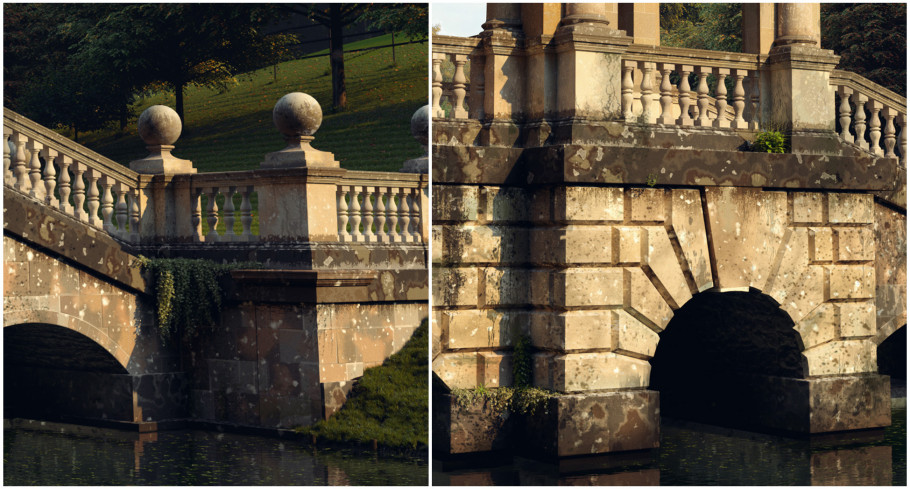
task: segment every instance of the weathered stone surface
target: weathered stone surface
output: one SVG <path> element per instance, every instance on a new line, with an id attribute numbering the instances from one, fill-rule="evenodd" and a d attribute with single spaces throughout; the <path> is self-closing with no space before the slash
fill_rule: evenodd
<path id="1" fill-rule="evenodd" d="M 624 213 L 624 197 L 622 189 L 606 187 L 559 187 L 554 194 L 554 221 L 596 221 L 601 222 L 605 221 L 622 222 Z"/>
<path id="2" fill-rule="evenodd" d="M 508 412 L 498 413 L 493 411 L 482 401 L 476 401 L 465 407 L 459 406 L 453 396 L 434 392 L 433 435 L 433 451 L 444 455 L 508 449 L 513 446 L 512 434 L 514 430 L 515 420 Z"/>
<path id="3" fill-rule="evenodd" d="M 836 340 L 807 349 L 803 353 L 808 362 L 810 376 L 849 374 L 877 371 L 876 356 L 876 345 L 869 340 L 854 340 Z"/>
<path id="4" fill-rule="evenodd" d="M 696 190 L 684 189 L 674 189 L 671 196 L 672 216 L 670 225 L 677 239 L 687 264 L 687 270 L 691 274 L 696 290 L 700 292 L 714 286 L 703 211 L 701 194 Z"/>
<path id="5" fill-rule="evenodd" d="M 581 392 L 604 389 L 616 389 L 648 386 L 650 367 L 648 361 L 617 354 L 606 353 L 569 353 L 555 356 L 550 360 L 551 384 L 545 387 L 564 393 Z M 535 384 L 539 383 L 535 376 Z"/>
<path id="6" fill-rule="evenodd" d="M 523 432 L 526 450 L 554 457 L 563 457 L 655 448 L 659 445 L 659 401 L 657 392 L 642 389 L 626 391 L 561 395 L 551 400 L 547 413 L 539 412 L 528 420 L 528 426 Z"/>

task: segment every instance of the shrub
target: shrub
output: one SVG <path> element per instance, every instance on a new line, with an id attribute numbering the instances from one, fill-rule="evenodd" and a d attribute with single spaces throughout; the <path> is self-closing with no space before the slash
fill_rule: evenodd
<path id="1" fill-rule="evenodd" d="M 770 130 L 772 131 L 765 131 L 758 134 L 755 141 L 752 146 L 752 151 L 758 152 L 775 153 L 785 153 L 788 149 L 788 142 L 786 137 L 782 132 Z"/>

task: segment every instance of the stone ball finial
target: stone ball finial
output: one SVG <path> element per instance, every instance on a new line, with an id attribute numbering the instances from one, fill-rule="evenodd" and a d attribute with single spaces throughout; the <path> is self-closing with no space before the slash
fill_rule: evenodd
<path id="1" fill-rule="evenodd" d="M 182 130 L 182 123 L 176 111 L 167 106 L 161 105 L 153 105 L 142 112 L 138 120 L 138 132 L 143 141 L 149 146 L 172 145 L 176 142 L 180 135 Z"/>
<path id="2" fill-rule="evenodd" d="M 428 143 L 428 138 L 430 106 L 425 104 L 414 113 L 411 119 L 411 132 L 413 136 L 423 147 L 427 147 Z"/>
<path id="3" fill-rule="evenodd" d="M 312 136 L 320 126 L 322 121 L 322 110 L 316 99 L 306 93 L 295 92 L 284 95 L 275 105 L 273 111 L 273 121 L 279 132 L 288 137 Z"/>

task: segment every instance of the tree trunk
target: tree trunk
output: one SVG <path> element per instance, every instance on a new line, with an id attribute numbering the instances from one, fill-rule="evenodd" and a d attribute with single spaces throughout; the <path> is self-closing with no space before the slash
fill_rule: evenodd
<path id="1" fill-rule="evenodd" d="M 174 83 L 174 87 L 176 102 L 176 111 L 181 121 L 181 125 L 185 126 L 184 111 L 184 91 L 185 83 L 180 82 L 178 83 Z"/>
<path id="2" fill-rule="evenodd" d="M 330 15 L 331 19 L 330 32 L 330 61 L 332 76 L 333 100 L 332 104 L 333 110 L 339 111 L 346 109 L 346 93 L 343 51 L 343 22 L 341 10 L 341 4 L 330 4 Z"/>

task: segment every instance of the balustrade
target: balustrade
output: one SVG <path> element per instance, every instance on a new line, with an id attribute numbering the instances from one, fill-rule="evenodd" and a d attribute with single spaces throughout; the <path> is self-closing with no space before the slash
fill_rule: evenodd
<path id="1" fill-rule="evenodd" d="M 473 38 L 460 38 L 448 36 L 434 36 L 432 64 L 432 101 L 431 112 L 433 117 L 438 118 L 464 119 L 470 117 L 476 119 L 482 118 L 483 93 L 482 65 L 484 65 L 480 56 L 480 66 L 476 66 L 468 60 L 474 58 L 473 53 L 480 40 Z"/>
<path id="2" fill-rule="evenodd" d="M 259 235 L 255 232 L 259 227 L 258 213 L 253 204 L 258 201 L 258 193 L 250 181 L 252 177 L 246 172 L 238 172 L 244 175 L 224 182 L 224 174 L 212 173 L 193 176 L 190 194 L 190 211 L 193 240 L 200 243 L 237 242 L 250 242 L 259 240 Z M 215 179 L 219 180 L 217 184 L 210 181 Z M 203 208 L 205 215 L 203 228 Z"/>
<path id="3" fill-rule="evenodd" d="M 4 182 L 6 187 L 26 195 L 85 223 L 124 240 L 130 240 L 131 227 L 123 213 L 136 198 L 138 175 L 122 166 L 70 141 L 15 113 L 4 110 Z M 115 202 L 120 213 L 115 212 Z M 132 240 L 139 239 L 137 234 Z"/>
<path id="4" fill-rule="evenodd" d="M 421 192 L 420 188 L 365 185 L 353 185 L 341 184 L 337 186 L 338 220 L 339 241 L 346 242 L 391 243 L 407 243 L 423 241 L 420 225 L 423 209 L 421 205 Z"/>
<path id="5" fill-rule="evenodd" d="M 681 126 L 746 129 L 759 127 L 759 111 L 758 58 L 754 55 L 724 53 L 676 48 L 658 48 L 632 45 L 624 57 L 622 67 L 622 112 L 627 122 L 669 124 Z M 659 86 L 659 98 L 654 95 L 654 85 Z M 732 104 L 727 98 L 732 91 Z M 748 98 L 745 86 L 749 86 Z"/>
<path id="6" fill-rule="evenodd" d="M 873 154 L 888 157 L 899 157 L 902 164 L 906 168 L 905 147 L 905 138 L 906 98 L 899 95 L 856 74 L 835 69 L 829 80 L 835 91 L 836 131 L 841 139 Z M 900 147 L 896 144 L 900 140 Z"/>

